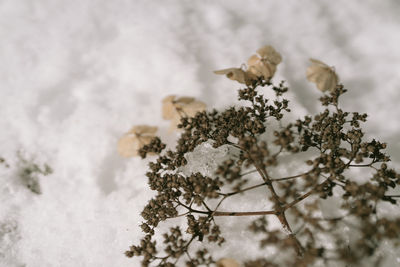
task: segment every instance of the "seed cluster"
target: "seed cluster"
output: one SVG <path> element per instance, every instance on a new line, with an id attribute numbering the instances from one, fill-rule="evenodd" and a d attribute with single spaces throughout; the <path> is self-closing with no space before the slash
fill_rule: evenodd
<path id="1" fill-rule="evenodd" d="M 389 190 L 400 185 L 400 175 L 388 166 L 389 157 L 384 151 L 387 145 L 376 140 L 366 140 L 361 124 L 366 121 L 367 115 L 342 110 L 339 105 L 339 99 L 346 91 L 342 85 L 338 85 L 319 99 L 325 109 L 314 116 L 310 115 L 292 122 L 281 123 L 285 113 L 290 112 L 289 101 L 282 97 L 288 89 L 283 82 L 277 85 L 261 75 L 245 81 L 246 87 L 238 90 L 239 100 L 247 102 L 244 106 L 228 108 L 222 111 L 215 110 L 198 112 L 192 117 L 183 115 L 178 126 L 182 131 L 174 150 L 168 150 L 158 137 L 139 150 L 143 158 L 150 152 L 160 153 L 157 159 L 149 164 L 148 179 L 149 187 L 157 193 L 142 210 L 143 223 L 141 227 L 145 235 L 138 245 L 131 246 L 125 254 L 129 257 L 142 256 L 142 266 L 171 266 L 182 265 L 185 260 L 186 266 L 209 266 L 217 262 L 204 247 L 192 252 L 191 245 L 199 242 L 206 245 L 211 242 L 222 246 L 225 240 L 214 218 L 219 216 L 254 216 L 254 220 L 248 227 L 260 239 L 260 249 L 273 246 L 286 256 L 250 259 L 243 264 L 248 267 L 265 266 L 310 266 L 317 263 L 328 265 L 330 261 L 361 266 L 367 261 L 378 267 L 384 260 L 377 252 L 381 244 L 387 241 L 399 246 L 400 228 L 400 218 L 384 218 L 378 211 L 381 204 L 397 205 L 398 195 L 390 195 Z M 180 168 L 188 163 L 184 156 L 206 141 L 211 141 L 214 147 L 228 146 L 232 148 L 232 155 L 220 164 L 212 178 L 199 173 L 183 174 Z M 259 201 L 272 202 L 272 210 L 236 211 L 233 204 L 231 210 L 221 210 L 221 204 L 231 197 L 239 194 L 246 202 L 246 193 L 258 188 L 264 188 L 268 194 L 267 198 L 260 197 Z M 301 172 L 285 177 L 272 177 L 270 169 L 285 165 L 280 160 L 289 155 L 295 155 L 303 164 Z M 154 240 L 155 230 L 160 221 L 186 216 L 186 227 L 177 226 L 164 233 L 164 244 L 157 244 Z M 337 204 L 340 217 L 321 217 L 320 202 L 334 198 Z M 268 224 L 268 216 L 276 216 L 281 224 L 281 229 L 271 230 Z M 273 90 L 276 96 L 274 100 L 264 98 L 261 90 Z M 363 169 L 364 182 L 360 183 L 352 170 Z M 343 231 L 343 227 L 349 227 L 354 235 L 351 241 Z M 270 140 L 264 136 L 266 132 L 274 134 Z M 272 122 L 281 121 L 277 127 L 272 127 Z M 332 240 L 328 246 L 324 240 Z"/>

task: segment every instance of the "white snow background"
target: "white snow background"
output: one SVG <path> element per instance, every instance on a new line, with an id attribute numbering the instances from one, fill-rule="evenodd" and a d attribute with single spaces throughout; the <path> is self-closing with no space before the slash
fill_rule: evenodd
<path id="1" fill-rule="evenodd" d="M 400 4 L 397 0 L 379 1 L 370 0 L 356 1 L 274 1 L 248 0 L 223 1 L 67 0 L 0 0 L 0 154 L 11 167 L 0 166 L 0 266 L 20 267 L 73 266 L 139 266 L 139 258 L 129 259 L 122 254 L 142 236 L 139 226 L 142 220 L 139 214 L 153 193 L 148 189 L 145 174 L 148 162 L 137 158 L 123 159 L 116 153 L 116 141 L 135 124 L 160 125 L 160 135 L 171 142 L 176 136 L 167 133 L 168 123 L 161 119 L 161 99 L 168 94 L 191 95 L 207 103 L 209 107 L 222 108 L 236 102 L 237 83 L 212 73 L 216 69 L 239 66 L 262 45 L 270 44 L 284 56 L 274 80 L 285 79 L 290 87 L 289 97 L 294 118 L 317 112 L 320 92 L 305 79 L 305 72 L 311 56 L 334 66 L 348 92 L 343 96 L 341 105 L 345 110 L 367 112 L 369 117 L 365 128 L 369 136 L 387 142 L 393 167 L 400 167 L 400 76 Z M 46 163 L 55 171 L 51 175 L 40 177 L 41 195 L 32 194 L 18 179 L 18 169 L 22 166 L 17 151 L 40 165 Z M 244 259 L 259 247 L 239 236 L 242 243 L 231 243 L 219 255 Z M 386 266 L 400 266 L 393 253 Z M 243 244 L 250 244 L 247 252 L 243 252 Z"/>

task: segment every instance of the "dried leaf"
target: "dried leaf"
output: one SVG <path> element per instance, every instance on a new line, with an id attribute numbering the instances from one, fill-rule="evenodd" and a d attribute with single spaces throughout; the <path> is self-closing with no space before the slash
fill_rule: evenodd
<path id="1" fill-rule="evenodd" d="M 238 262 L 236 260 L 229 258 L 223 258 L 221 259 L 216 262 L 217 266 L 218 267 L 238 267 L 240 266 Z"/>
<path id="2" fill-rule="evenodd" d="M 323 92 L 328 91 L 333 91 L 336 87 L 339 81 L 338 75 L 335 72 L 333 68 L 318 60 L 314 59 L 309 60 L 313 63 L 312 64 L 309 68 L 308 66 L 306 73 L 307 79 L 311 82 L 315 83 L 318 89 Z"/>

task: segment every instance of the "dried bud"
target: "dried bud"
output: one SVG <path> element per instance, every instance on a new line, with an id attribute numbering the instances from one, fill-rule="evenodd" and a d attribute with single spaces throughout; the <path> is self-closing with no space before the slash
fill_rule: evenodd
<path id="1" fill-rule="evenodd" d="M 118 142 L 117 149 L 119 154 L 124 157 L 129 157 L 138 156 L 139 149 L 145 145 L 149 144 L 154 137 L 158 127 L 154 127 L 145 125 L 139 125 L 132 128 L 132 129 L 121 137 Z"/>

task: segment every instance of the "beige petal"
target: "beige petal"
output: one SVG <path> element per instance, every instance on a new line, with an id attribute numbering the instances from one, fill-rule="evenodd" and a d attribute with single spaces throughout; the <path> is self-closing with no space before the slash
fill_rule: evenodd
<path id="1" fill-rule="evenodd" d="M 319 80 L 321 75 L 328 70 L 327 68 L 319 66 L 320 65 L 313 65 L 309 67 L 308 67 L 306 72 L 306 76 L 309 81 L 315 83 L 317 83 Z"/>
<path id="2" fill-rule="evenodd" d="M 315 83 L 318 89 L 323 92 L 328 91 L 333 91 L 336 87 L 336 86 L 339 82 L 339 78 L 337 74 L 335 73 L 334 69 L 330 67 L 321 61 L 315 59 L 311 59 L 309 60 L 313 63 L 312 64 L 311 66 L 307 68 L 306 75 L 307 79 L 311 82 Z"/>
<path id="3" fill-rule="evenodd" d="M 193 117 L 198 112 L 203 111 L 206 109 L 206 105 L 204 102 L 195 100 L 189 103 L 176 103 L 177 112 L 175 113 L 173 118 L 171 120 L 170 131 L 178 130 L 177 126 L 180 122 L 181 117 L 187 116 L 188 117 Z"/>
<path id="4" fill-rule="evenodd" d="M 266 79 L 272 78 L 276 71 L 276 65 L 271 64 L 267 63 L 264 63 L 260 69 L 263 74 L 265 80 Z"/>
<path id="5" fill-rule="evenodd" d="M 156 127 L 145 125 L 136 125 L 127 133 L 120 138 L 117 145 L 117 150 L 120 155 L 124 157 L 129 157 L 138 156 L 138 152 L 140 148 L 141 148 L 145 145 L 149 144 L 154 137 L 156 132 L 158 128 Z"/>
<path id="6" fill-rule="evenodd" d="M 174 114 L 176 112 L 174 104 L 174 101 L 176 97 L 175 95 L 169 95 L 162 100 L 162 115 L 163 119 L 167 119 L 168 120 L 173 118 Z"/>
<path id="7" fill-rule="evenodd" d="M 135 135 L 133 134 L 126 134 L 119 139 L 117 146 L 117 150 L 120 155 L 124 157 L 130 157 L 137 156 L 140 145 L 139 141 Z"/>
<path id="8" fill-rule="evenodd" d="M 175 95 L 169 95 L 165 97 L 164 97 L 162 101 L 164 103 L 169 102 L 167 103 L 172 103 L 176 97 Z"/>
<path id="9" fill-rule="evenodd" d="M 252 81 L 257 80 L 259 76 L 258 76 L 250 71 L 251 70 L 247 70 L 245 74 L 246 74 L 246 85 L 248 85 L 252 83 Z"/>
<path id="10" fill-rule="evenodd" d="M 259 56 L 255 55 L 253 55 L 248 59 L 247 63 L 249 67 L 252 66 L 254 66 L 260 64 L 260 60 L 261 60 Z"/>
<path id="11" fill-rule="evenodd" d="M 311 64 L 318 65 L 322 66 L 324 67 L 328 67 L 329 69 L 329 66 L 321 61 L 316 59 L 310 58 L 309 60 L 313 63 Z"/>
<path id="12" fill-rule="evenodd" d="M 259 65 L 258 66 L 256 65 L 252 65 L 254 66 L 250 66 L 248 70 L 248 72 L 256 76 L 257 77 L 261 77 L 263 74 Z"/>
<path id="13" fill-rule="evenodd" d="M 277 65 L 282 61 L 282 57 L 272 46 L 268 45 L 257 50 L 257 52 L 262 58 L 267 60 L 271 63 L 275 65 Z"/>
<path id="14" fill-rule="evenodd" d="M 188 104 L 196 100 L 194 99 L 196 98 L 190 97 L 182 97 L 178 98 L 175 102 L 176 103 L 181 103 Z"/>
<path id="15" fill-rule="evenodd" d="M 183 112 L 189 117 L 193 117 L 197 112 L 204 111 L 206 108 L 206 104 L 203 102 L 199 101 L 195 101 L 183 107 Z"/>
<path id="16" fill-rule="evenodd" d="M 264 77 L 264 79 L 267 79 L 272 78 L 276 71 L 276 66 L 267 62 L 263 62 L 261 61 L 256 65 L 250 66 L 248 71 L 258 77 Z"/>
<path id="17" fill-rule="evenodd" d="M 316 84 L 318 89 L 323 92 L 328 91 L 332 92 L 336 87 L 338 83 L 338 78 L 336 74 L 336 73 L 331 70 L 322 75 L 320 75 L 320 77 L 317 83 Z"/>
<path id="18" fill-rule="evenodd" d="M 146 134 L 150 134 L 152 135 L 156 133 L 158 129 L 159 128 L 155 126 L 141 125 L 137 125 L 130 129 L 129 133 L 132 133 L 140 135 Z"/>
<path id="19" fill-rule="evenodd" d="M 238 81 L 240 83 L 246 83 L 246 78 L 245 73 L 242 69 L 238 68 L 228 68 L 230 69 L 226 69 L 214 71 L 215 74 L 226 75 L 229 79 Z"/>
<path id="20" fill-rule="evenodd" d="M 221 259 L 216 262 L 217 266 L 218 267 L 238 267 L 240 266 L 238 262 L 236 260 L 229 258 L 223 258 Z"/>

